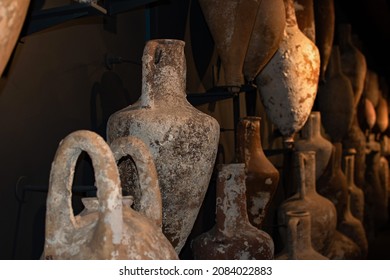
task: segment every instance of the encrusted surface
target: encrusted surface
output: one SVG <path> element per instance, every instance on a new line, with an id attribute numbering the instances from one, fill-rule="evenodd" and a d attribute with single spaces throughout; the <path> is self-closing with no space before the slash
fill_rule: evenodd
<path id="1" fill-rule="evenodd" d="M 292 1 L 285 1 L 286 7 L 286 19 L 287 23 L 283 38 L 278 50 L 256 79 L 262 101 L 265 107 L 267 115 L 270 119 L 277 127 L 285 138 L 291 138 L 297 131 L 301 129 L 310 114 L 316 95 L 319 76 L 319 71 L 320 63 L 318 49 L 299 29 L 297 25 Z"/>
<path id="2" fill-rule="evenodd" d="M 218 175 L 216 206 L 216 225 L 209 231 L 197 237 L 192 243 L 192 247 L 195 259 L 236 259 L 240 260 L 257 259 L 273 259 L 274 249 L 273 241 L 269 235 L 263 231 L 259 230 L 250 224 L 247 215 L 245 189 L 245 164 L 229 164 L 227 165 L 221 165 Z"/>
<path id="3" fill-rule="evenodd" d="M 60 144 L 54 159 L 51 170 L 47 203 L 45 238 L 44 252 L 42 258 L 47 259 L 177 259 L 177 255 L 169 242 L 162 233 L 160 228 L 144 216 L 128 207 L 122 207 L 122 200 L 118 169 L 113 155 L 109 147 L 98 134 L 88 131 L 76 131 L 67 136 Z M 92 211 L 82 216 L 74 216 L 71 204 L 71 190 L 75 165 L 78 157 L 82 151 L 86 151 L 91 157 L 95 173 L 98 201 L 99 205 L 97 211 Z"/>
<path id="4" fill-rule="evenodd" d="M 237 129 L 237 161 L 246 165 L 246 181 L 245 179 L 246 189 L 247 207 L 249 220 L 251 224 L 260 229 L 268 212 L 269 205 L 278 185 L 279 179 L 279 173 L 278 171 L 267 158 L 263 152 L 260 140 L 260 117 L 244 117 L 239 123 Z"/>
<path id="5" fill-rule="evenodd" d="M 1 75 L 6 65 L 11 54 L 18 37 L 23 24 L 30 1 L 28 0 L 2 0 L 0 3 L 0 75 Z"/>
<path id="6" fill-rule="evenodd" d="M 145 48 L 143 59 L 143 90 L 140 100 L 136 103 L 112 115 L 109 119 L 107 133 L 108 141 L 111 142 L 118 138 L 129 135 L 136 136 L 148 146 L 156 166 L 161 191 L 163 207 L 163 231 L 178 253 L 181 250 L 192 228 L 207 189 L 215 161 L 219 137 L 219 124 L 215 119 L 203 113 L 192 106 L 187 102 L 185 94 L 185 82 L 186 68 L 184 54 L 184 42 L 175 40 L 156 40 L 148 42 Z M 121 170 L 122 175 L 132 182 L 132 174 L 127 174 L 125 170 Z"/>

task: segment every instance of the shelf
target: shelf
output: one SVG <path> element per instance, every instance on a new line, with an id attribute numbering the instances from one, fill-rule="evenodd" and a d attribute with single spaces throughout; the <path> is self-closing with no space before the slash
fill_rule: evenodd
<path id="1" fill-rule="evenodd" d="M 27 24 L 22 35 L 25 36 L 45 29 L 65 22 L 71 20 L 87 16 L 104 15 L 113 15 L 133 9 L 159 1 L 160 0 L 105 0 L 101 6 L 75 2 L 71 4 L 49 9 L 38 10 L 34 10 L 29 13 L 26 20 Z"/>

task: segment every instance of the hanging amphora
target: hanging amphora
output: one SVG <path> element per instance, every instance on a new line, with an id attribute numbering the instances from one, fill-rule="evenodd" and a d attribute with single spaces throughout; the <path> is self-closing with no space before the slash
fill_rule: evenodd
<path id="1" fill-rule="evenodd" d="M 318 49 L 299 29 L 297 23 L 294 8 L 293 0 L 285 0 L 286 16 L 286 27 L 283 38 L 277 51 L 258 76 L 256 80 L 260 95 L 268 117 L 273 124 L 275 124 L 283 136 L 286 144 L 293 142 L 293 137 L 296 132 L 302 128 L 310 113 L 316 96 L 319 76 L 319 71 L 320 63 Z"/>
<path id="2" fill-rule="evenodd" d="M 329 61 L 333 44 L 335 28 L 335 13 L 334 0 L 315 0 L 314 3 L 315 25 L 316 45 L 319 49 L 321 65 L 320 68 L 320 75 L 321 81 L 325 81 L 325 75 L 326 71 Z"/>
<path id="3" fill-rule="evenodd" d="M 259 6 L 262 1 L 254 0 L 215 0 L 211 1 L 205 0 L 199 0 L 200 5 L 216 46 L 217 52 L 221 60 L 225 76 L 225 86 L 241 86 L 244 82 L 244 76 L 243 72 L 244 62 L 252 32 L 258 12 Z"/>
<path id="4" fill-rule="evenodd" d="M 244 74 L 246 81 L 250 83 L 254 81 L 256 77 L 270 60 L 277 50 L 282 39 L 286 24 L 285 11 L 283 0 L 261 0 L 260 5 L 247 50 L 244 63 Z"/>

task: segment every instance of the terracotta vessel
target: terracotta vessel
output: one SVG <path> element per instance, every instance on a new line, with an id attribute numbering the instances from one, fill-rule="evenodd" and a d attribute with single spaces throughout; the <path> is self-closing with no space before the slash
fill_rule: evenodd
<path id="1" fill-rule="evenodd" d="M 6 66 L 9 59 L 11 55 L 18 38 L 24 22 L 29 5 L 30 1 L 28 0 L 2 0 L 0 3 L 0 76 L 2 75 L 3 71 Z"/>
<path id="2" fill-rule="evenodd" d="M 320 112 L 311 112 L 310 117 L 309 117 L 301 131 L 301 138 L 295 142 L 295 151 L 315 151 L 316 180 L 322 175 L 329 162 L 333 147 L 331 142 L 324 138 L 321 134 L 321 116 Z"/>
<path id="3" fill-rule="evenodd" d="M 387 198 L 384 198 L 385 202 L 385 206 L 388 210 L 389 206 L 389 199 L 390 191 L 389 193 L 390 186 L 389 182 L 390 178 L 389 169 L 389 163 L 385 156 L 382 155 L 380 158 L 380 163 L 379 175 L 380 181 Z"/>
<path id="4" fill-rule="evenodd" d="M 277 50 L 282 39 L 286 24 L 285 11 L 283 0 L 261 0 L 253 30 L 251 36 L 245 58 L 243 72 L 244 70 L 244 75 L 247 82 L 253 82 L 258 74 L 264 67 L 275 53 Z"/>
<path id="5" fill-rule="evenodd" d="M 117 112 L 110 117 L 107 127 L 107 138 L 109 143 L 120 137 L 131 135 L 136 136 L 148 145 L 156 166 L 162 196 L 163 208 L 163 231 L 178 253 L 181 250 L 192 228 L 210 181 L 217 152 L 219 137 L 219 124 L 215 119 L 201 112 L 188 103 L 185 90 L 186 82 L 186 66 L 184 54 L 184 42 L 176 40 L 152 40 L 147 43 L 143 55 L 143 90 L 140 99 L 134 104 Z M 137 180 L 134 180 L 132 164 L 130 160 L 124 160 L 119 165 L 123 184 L 136 189 Z M 135 202 L 139 201 L 138 197 L 134 194 Z"/>
<path id="6" fill-rule="evenodd" d="M 352 150 L 348 150 L 348 155 L 344 156 L 344 171 L 347 181 L 348 188 L 350 193 L 350 208 L 352 215 L 356 218 L 362 223 L 364 219 L 364 194 L 363 190 L 355 185 L 354 180 L 354 174 L 355 156 L 356 152 Z"/>
<path id="7" fill-rule="evenodd" d="M 342 147 L 341 143 L 335 143 L 334 148 L 328 168 L 317 182 L 317 189 L 320 194 L 332 201 L 336 208 L 337 212 L 337 230 L 339 231 L 348 237 L 358 245 L 360 249 L 360 254 L 359 258 L 363 257 L 367 252 L 367 242 L 361 222 L 351 214 L 350 209 L 348 183 L 347 179 L 341 168 L 342 152 Z"/>
<path id="8" fill-rule="evenodd" d="M 373 104 L 368 98 L 364 97 L 363 97 L 360 103 L 358 110 L 358 118 L 359 124 L 362 129 L 367 136 L 368 136 L 369 133 L 373 128 L 376 122 L 376 117 L 377 119 L 375 108 Z"/>
<path id="9" fill-rule="evenodd" d="M 335 26 L 335 13 L 334 0 L 315 0 L 314 3 L 315 27 L 316 37 L 316 44 L 319 50 L 321 63 L 320 70 L 320 77 L 322 81 L 325 81 L 325 75 L 332 49 L 334 36 Z"/>
<path id="10" fill-rule="evenodd" d="M 347 77 L 342 73 L 341 68 L 339 48 L 337 46 L 333 46 L 332 52 L 326 75 L 326 83 L 320 84 L 318 92 L 317 101 L 319 110 L 321 113 L 322 121 L 325 131 L 330 137 L 332 142 L 341 142 L 346 135 L 351 126 L 354 114 L 354 95 L 351 83 Z"/>
<path id="11" fill-rule="evenodd" d="M 44 251 L 42 258 L 47 259 L 177 259 L 177 256 L 171 244 L 165 237 L 156 222 L 128 207 L 123 207 L 118 169 L 112 152 L 109 147 L 100 136 L 93 132 L 83 130 L 72 133 L 62 140 L 56 153 L 51 169 L 47 204 Z M 82 151 L 88 152 L 94 167 L 97 190 L 97 196 L 99 204 L 97 211 L 81 216 L 74 216 L 71 201 L 71 190 L 75 165 L 79 156 Z M 142 176 L 149 176 L 151 182 L 157 182 L 156 174 L 151 156 L 145 145 L 136 146 L 143 160 L 149 164 L 146 166 L 138 165 L 145 168 L 140 168 L 139 172 Z M 154 189 L 148 189 L 149 193 L 155 193 L 152 197 L 145 193 L 144 201 L 148 201 L 150 210 L 160 209 L 159 213 L 153 214 L 161 216 L 161 200 L 154 200 L 155 197 L 159 197 L 159 187 L 155 185 Z M 148 175 L 142 173 L 149 171 Z M 154 186 L 150 184 L 146 187 Z"/>
<path id="12" fill-rule="evenodd" d="M 245 163 L 246 181 L 245 179 L 246 188 L 247 210 L 250 223 L 260 229 L 262 228 L 265 216 L 267 215 L 269 206 L 278 185 L 279 179 L 279 172 L 267 158 L 265 155 L 261 145 L 260 134 L 260 117 L 246 117 L 241 119 L 237 127 L 237 144 L 236 161 L 239 163 Z"/>
<path id="13" fill-rule="evenodd" d="M 314 9 L 313 0 L 294 0 L 294 4 L 297 21 L 299 29 L 314 43 L 316 42 L 315 35 L 315 22 Z"/>
<path id="14" fill-rule="evenodd" d="M 350 199 L 351 187 L 348 190 L 348 195 L 347 204 L 344 210 L 344 213 L 342 217 L 337 217 L 341 220 L 338 223 L 338 230 L 344 234 L 357 244 L 360 249 L 361 254 L 359 258 L 364 259 L 367 257 L 368 249 L 368 241 L 366 235 L 365 230 L 361 221 L 354 217 L 350 211 Z"/>
<path id="15" fill-rule="evenodd" d="M 279 130 L 287 143 L 292 143 L 294 134 L 302 128 L 310 113 L 316 96 L 319 74 L 320 63 L 318 49 L 299 29 L 297 23 L 294 8 L 293 0 L 284 0 L 286 8 L 286 29 L 282 40 L 278 50 L 258 76 L 256 80 L 260 95 L 267 114 L 270 120 Z"/>
<path id="16" fill-rule="evenodd" d="M 376 128 L 377 126 L 379 132 L 382 133 L 384 133 L 387 129 L 389 125 L 389 118 L 388 105 L 386 99 L 384 98 L 380 95 L 379 97 L 378 104 L 376 108 L 376 117 L 377 115 L 376 122 Z"/>
<path id="17" fill-rule="evenodd" d="M 276 257 L 276 259 L 285 260 L 283 259 L 298 260 L 322 260 L 329 259 L 315 251 L 312 246 L 311 239 L 311 218 L 309 212 L 301 211 L 290 211 L 286 213 L 287 219 L 287 253 L 284 253 Z"/>
<path id="18" fill-rule="evenodd" d="M 357 186 L 363 188 L 365 180 L 364 176 L 366 165 L 365 160 L 366 162 L 366 139 L 365 135 L 360 127 L 356 111 L 355 113 L 352 124 L 345 138 L 343 139 L 342 144 L 345 150 L 355 150 L 354 169 L 354 180 Z"/>
<path id="19" fill-rule="evenodd" d="M 365 83 L 364 94 L 367 99 L 369 99 L 374 107 L 375 108 L 377 107 L 379 100 L 380 92 L 379 85 L 379 81 L 378 74 L 372 70 L 368 69 L 367 71 Z"/>
<path id="20" fill-rule="evenodd" d="M 311 219 L 311 239 L 314 250 L 322 254 L 326 253 L 330 245 L 332 244 L 333 236 L 335 232 L 337 219 L 335 206 L 326 198 L 318 194 L 316 190 L 315 171 L 315 152 L 307 151 L 302 152 L 296 152 L 294 155 L 294 168 L 298 183 L 298 192 L 283 202 L 280 207 L 278 213 L 278 222 L 282 225 L 287 223 L 286 213 L 289 211 L 306 211 L 310 213 Z M 280 232 L 283 240 L 286 240 L 286 233 L 283 227 L 281 227 Z"/>
<path id="21" fill-rule="evenodd" d="M 362 254 L 360 249 L 357 244 L 348 237 L 342 233 L 340 231 L 336 230 L 333 241 L 326 255 L 329 259 L 334 260 L 353 260 L 360 259 L 362 258 Z"/>
<path id="22" fill-rule="evenodd" d="M 227 164 L 225 165 L 220 165 L 217 183 L 216 214 L 216 225 L 209 231 L 197 237 L 192 243 L 192 248 L 195 259 L 211 259 L 215 260 L 220 259 L 273 259 L 274 255 L 274 246 L 273 241 L 267 233 L 258 229 L 251 225 L 248 219 L 245 193 L 246 189 L 245 184 L 245 164 Z"/>
<path id="23" fill-rule="evenodd" d="M 82 197 L 81 200 L 84 207 L 84 209 L 77 215 L 81 217 L 88 215 L 99 210 L 99 201 L 97 197 Z M 129 207 L 133 206 L 133 197 L 131 196 L 122 196 L 122 208 Z"/>
<path id="24" fill-rule="evenodd" d="M 352 87 L 354 94 L 354 105 L 356 108 L 358 104 L 363 92 L 367 70 L 367 66 L 366 61 L 364 56 L 358 48 L 354 45 L 352 41 L 351 30 L 351 24 L 338 24 L 338 39 L 339 43 L 341 64 L 342 72 L 348 77 L 351 82 Z"/>
<path id="25" fill-rule="evenodd" d="M 331 158 L 327 167 L 324 173 L 317 181 L 317 191 L 322 195 L 327 198 L 335 205 L 337 212 L 337 217 L 342 217 L 347 203 L 348 191 L 348 187 L 347 180 L 341 168 L 342 152 L 342 147 L 341 143 L 335 143 L 332 152 Z"/>
<path id="26" fill-rule="evenodd" d="M 368 145 L 367 164 L 366 173 L 365 200 L 366 210 L 365 208 L 366 215 L 365 220 L 372 223 L 366 226 L 371 229 L 371 236 L 378 229 L 382 227 L 387 224 L 388 218 L 388 213 L 387 206 L 388 206 L 386 185 L 381 183 L 380 172 L 381 168 L 380 163 L 381 154 L 380 153 L 380 147 L 379 143 L 375 141 L 375 137 L 372 133 L 369 138 Z"/>
<path id="27" fill-rule="evenodd" d="M 218 54 L 221 60 L 225 75 L 225 85 L 230 86 L 241 86 L 244 82 L 243 67 L 246 54 L 258 11 L 261 1 L 255 0 L 249 0 L 245 1 L 237 0 L 216 0 L 212 1 L 204 0 L 200 0 L 199 2 L 209 28 L 215 43 Z"/>

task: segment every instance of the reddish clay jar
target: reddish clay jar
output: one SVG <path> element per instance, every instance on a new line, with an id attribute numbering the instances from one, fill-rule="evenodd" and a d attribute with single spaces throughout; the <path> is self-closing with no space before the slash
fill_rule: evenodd
<path id="1" fill-rule="evenodd" d="M 239 163 L 245 163 L 246 169 L 246 179 L 245 181 L 246 187 L 247 210 L 250 223 L 261 230 L 265 217 L 267 215 L 269 206 L 278 185 L 279 179 L 279 172 L 266 157 L 262 148 L 260 137 L 260 117 L 244 117 L 239 123 L 237 129 L 237 144 L 236 161 Z"/>
<path id="2" fill-rule="evenodd" d="M 258 229 L 251 224 L 248 219 L 245 193 L 246 189 L 245 184 L 245 164 L 228 164 L 219 166 L 219 170 L 217 184 L 216 211 L 216 225 L 209 231 L 195 238 L 192 243 L 192 248 L 195 259 L 226 260 L 255 260 L 273 259 L 274 255 L 274 246 L 272 238 L 265 232 Z"/>

